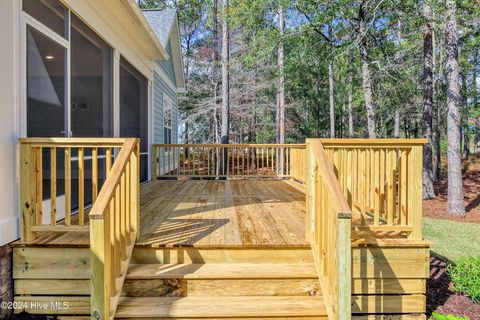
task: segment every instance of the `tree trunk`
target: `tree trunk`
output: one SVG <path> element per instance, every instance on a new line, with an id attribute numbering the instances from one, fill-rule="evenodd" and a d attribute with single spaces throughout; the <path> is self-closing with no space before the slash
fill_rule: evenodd
<path id="1" fill-rule="evenodd" d="M 334 97 L 334 82 L 333 67 L 333 63 L 331 59 L 330 60 L 328 66 L 329 88 L 329 106 L 330 128 L 330 136 L 331 138 L 335 138 L 335 118 Z"/>
<path id="2" fill-rule="evenodd" d="M 462 99 L 462 107 L 465 112 L 463 115 L 461 113 L 461 120 L 463 117 L 463 121 L 461 121 L 461 131 L 463 138 L 463 157 L 468 158 L 470 154 L 470 143 L 468 133 L 468 95 L 467 78 L 466 80 L 467 75 L 465 74 L 464 73 L 462 77 L 461 75 L 462 83 L 462 87 L 461 91 Z M 462 125 L 467 122 L 467 125 Z"/>
<path id="3" fill-rule="evenodd" d="M 394 138 L 400 138 L 400 130 L 401 120 L 400 111 L 397 109 L 396 108 L 394 115 Z"/>
<path id="4" fill-rule="evenodd" d="M 369 68 L 369 64 L 367 44 L 367 37 L 366 20 L 364 8 L 365 4 L 361 3 L 359 10 L 359 43 L 360 55 L 362 62 L 362 69 L 363 85 L 365 104 L 367 112 L 367 122 L 368 132 L 369 138 L 376 138 L 376 122 L 375 117 L 376 107 L 373 93 L 372 88 L 372 83 Z"/>
<path id="5" fill-rule="evenodd" d="M 463 197 L 462 172 L 460 146 L 460 128 L 461 122 L 459 109 L 461 105 L 461 101 L 459 79 L 459 72 L 457 38 L 456 0 L 447 0 L 446 45 L 447 63 L 446 61 L 447 84 L 447 100 L 448 112 L 447 116 L 448 144 L 448 213 L 456 215 L 461 215 L 465 213 Z"/>
<path id="6" fill-rule="evenodd" d="M 474 110 L 478 110 L 479 104 L 479 95 L 477 83 L 478 74 L 477 70 L 479 61 L 479 49 L 477 48 L 474 53 L 473 62 L 473 106 Z M 479 131 L 477 127 L 477 133 L 474 140 L 475 150 L 474 152 L 479 153 L 480 151 L 477 147 L 479 143 L 480 139 L 480 129 Z M 480 120 L 477 120 L 477 122 L 480 122 Z"/>
<path id="7" fill-rule="evenodd" d="M 279 75 L 278 92 L 278 129 L 279 137 L 278 141 L 281 145 L 285 143 L 285 81 L 284 58 L 284 47 L 283 43 L 285 22 L 284 19 L 284 9 L 282 5 L 279 5 L 278 12 L 278 30 L 279 28 L 280 41 L 278 49 L 278 65 L 280 76 Z"/>
<path id="8" fill-rule="evenodd" d="M 478 48 L 474 50 L 473 59 L 473 70 L 472 79 L 473 77 L 472 84 L 473 88 L 472 92 L 473 96 L 473 107 L 476 111 L 477 110 L 479 97 L 478 90 L 477 82 L 478 74 L 477 69 L 479 60 L 478 53 L 479 55 L 479 50 Z"/>
<path id="9" fill-rule="evenodd" d="M 348 87 L 349 85 L 348 92 L 348 110 L 349 138 L 353 138 L 354 134 L 353 103 L 353 59 L 350 60 L 348 79 Z"/>
<path id="10" fill-rule="evenodd" d="M 222 3 L 222 112 L 221 135 L 221 144 L 229 144 L 230 119 L 230 96 L 229 83 L 230 79 L 229 70 L 229 27 L 228 18 L 229 0 L 223 0 Z M 224 152 L 222 159 L 222 166 L 225 173 L 228 173 L 228 152 Z"/>
<path id="11" fill-rule="evenodd" d="M 432 129 L 432 113 L 434 97 L 433 96 L 433 50 L 432 27 L 430 23 L 432 15 L 431 8 L 428 3 L 424 0 L 423 9 L 423 14 L 426 20 L 423 32 L 424 42 L 424 59 L 423 82 L 424 103 L 423 122 L 423 137 L 428 141 L 423 147 L 423 199 L 430 199 L 435 198 L 435 194 L 433 185 L 432 148 L 433 144 Z"/>
<path id="12" fill-rule="evenodd" d="M 442 108 L 442 103 L 439 98 L 435 101 L 435 114 L 436 112 L 435 121 L 434 143 L 435 151 L 433 155 L 433 166 L 434 180 L 436 181 L 440 180 L 441 170 L 441 137 L 442 115 L 443 115 Z M 437 81 L 435 84 L 435 96 L 439 96 L 440 89 L 440 85 L 444 75 L 443 63 L 443 46 L 439 45 L 439 55 L 438 62 Z M 435 38 L 435 30 L 433 33 L 434 40 Z"/>
<path id="13" fill-rule="evenodd" d="M 215 97 L 214 98 L 215 103 L 213 115 L 214 116 L 215 134 L 215 143 L 219 143 L 220 141 L 218 133 L 218 113 L 220 102 L 220 74 L 219 70 L 220 62 L 220 54 L 219 33 L 218 10 L 218 0 L 213 0 L 213 30 L 212 34 L 213 38 L 213 69 L 214 93 Z"/>

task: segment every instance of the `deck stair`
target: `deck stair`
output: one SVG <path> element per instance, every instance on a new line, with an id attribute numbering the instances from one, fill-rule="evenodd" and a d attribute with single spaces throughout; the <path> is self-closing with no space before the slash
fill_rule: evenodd
<path id="1" fill-rule="evenodd" d="M 314 264 L 310 263 L 252 263 L 227 261 L 223 263 L 207 263 L 170 264 L 150 263 L 130 265 L 126 280 L 116 313 L 115 319 L 139 319 L 143 318 L 154 319 L 219 319 L 228 318 L 257 319 L 261 318 L 280 319 L 296 318 L 309 319 L 328 319 Z"/>

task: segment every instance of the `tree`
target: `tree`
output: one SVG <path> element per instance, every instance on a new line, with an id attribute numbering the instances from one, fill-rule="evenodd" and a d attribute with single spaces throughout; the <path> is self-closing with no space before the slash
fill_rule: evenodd
<path id="1" fill-rule="evenodd" d="M 284 56 L 284 47 L 283 43 L 285 23 L 284 16 L 284 8 L 281 3 L 278 8 L 278 26 L 280 41 L 278 48 L 278 67 L 279 71 L 278 90 L 277 95 L 278 93 L 278 143 L 283 144 L 285 143 L 285 69 L 284 65 L 285 61 Z"/>
<path id="2" fill-rule="evenodd" d="M 428 1 L 430 0 L 424 0 L 423 7 L 423 13 L 425 20 L 423 35 L 424 49 L 424 60 L 423 83 L 423 99 L 424 103 L 423 122 L 423 137 L 427 139 L 427 143 L 423 146 L 423 199 L 430 199 L 435 198 L 435 194 L 433 184 L 433 169 L 432 165 L 433 149 L 432 120 L 432 114 L 434 97 L 433 80 L 433 43 L 432 34 L 433 34 L 431 22 L 432 10 Z"/>
<path id="3" fill-rule="evenodd" d="M 372 86 L 372 82 L 369 67 L 369 60 L 367 44 L 367 34 L 366 11 L 365 12 L 366 1 L 363 0 L 359 5 L 358 14 L 359 27 L 358 38 L 359 47 L 360 51 L 360 55 L 362 62 L 362 69 L 363 85 L 365 104 L 367 112 L 367 118 L 368 134 L 369 138 L 376 138 L 376 121 L 375 116 L 376 106 L 373 93 Z"/>
<path id="4" fill-rule="evenodd" d="M 349 138 L 353 138 L 354 134 L 354 120 L 353 99 L 353 59 L 350 58 L 351 61 L 350 61 L 348 69 L 348 134 Z"/>
<path id="5" fill-rule="evenodd" d="M 465 213 L 465 209 L 463 199 L 462 173 L 461 169 L 460 132 L 461 120 L 459 111 L 462 100 L 460 94 L 459 73 L 457 27 L 457 8 L 455 0 L 446 0 L 447 8 L 446 35 L 446 51 L 447 59 L 446 63 L 447 85 L 447 100 L 448 112 L 447 116 L 448 140 L 448 151 L 447 155 L 448 163 L 448 213 L 456 215 L 461 215 Z"/>
<path id="6" fill-rule="evenodd" d="M 229 62 L 230 58 L 229 45 L 229 24 L 228 20 L 229 0 L 223 0 L 222 3 L 222 112 L 221 135 L 221 144 L 229 144 L 230 118 L 230 85 Z M 224 167 L 226 164 L 224 162 Z"/>

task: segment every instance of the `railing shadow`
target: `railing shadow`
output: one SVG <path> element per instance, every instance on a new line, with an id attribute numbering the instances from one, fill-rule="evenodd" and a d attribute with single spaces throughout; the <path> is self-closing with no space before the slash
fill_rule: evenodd
<path id="1" fill-rule="evenodd" d="M 403 306 L 404 291 L 400 282 L 396 276 L 395 270 L 390 266 L 388 258 L 384 255 L 383 250 L 386 247 L 381 247 L 378 243 L 371 243 L 367 246 L 360 246 L 352 250 L 360 250 L 359 260 L 356 261 L 352 253 L 352 270 L 359 269 L 358 274 L 353 273 L 352 276 L 355 279 L 361 279 L 361 295 L 353 293 L 355 303 L 353 303 L 352 313 L 366 313 L 371 314 L 373 313 L 382 314 L 386 313 L 384 309 L 387 305 L 397 306 L 395 314 L 399 314 L 404 313 Z M 370 286 L 372 279 L 374 282 L 374 287 Z M 386 303 L 386 299 L 390 300 L 388 304 Z M 370 296 L 374 296 L 373 302 Z M 358 299 L 362 299 L 358 305 Z M 355 296 L 360 296 L 361 298 L 355 298 Z M 389 281 L 387 285 L 385 280 Z M 376 239 L 372 237 L 371 240 Z"/>
<path id="2" fill-rule="evenodd" d="M 446 258 L 433 252 L 432 251 L 430 259 L 430 277 L 427 281 L 427 317 L 431 316 L 432 312 L 434 312 L 439 307 L 443 306 L 447 301 L 453 293 L 449 288 L 449 286 L 451 279 L 449 275 L 446 270 L 446 266 L 450 261 Z"/>

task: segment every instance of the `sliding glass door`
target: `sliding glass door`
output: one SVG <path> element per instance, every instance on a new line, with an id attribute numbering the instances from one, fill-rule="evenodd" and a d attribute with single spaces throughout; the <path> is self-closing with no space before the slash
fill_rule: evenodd
<path id="1" fill-rule="evenodd" d="M 141 182 L 148 180 L 148 93 L 148 86 L 147 79 L 144 77 L 122 57 L 120 64 L 120 137 L 139 137 L 141 140 L 140 150 L 141 154 L 140 173 Z"/>

